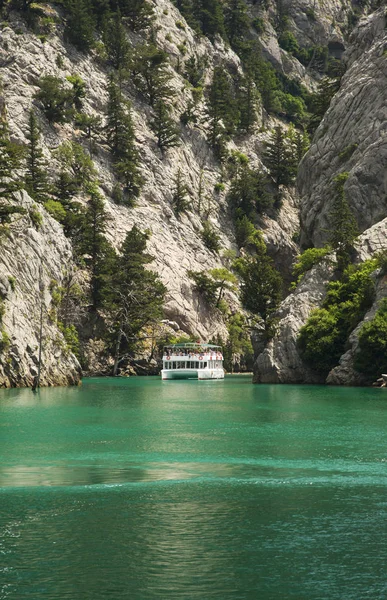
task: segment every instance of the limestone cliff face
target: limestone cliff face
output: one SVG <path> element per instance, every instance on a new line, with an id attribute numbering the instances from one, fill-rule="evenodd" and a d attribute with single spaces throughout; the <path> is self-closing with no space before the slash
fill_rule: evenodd
<path id="1" fill-rule="evenodd" d="M 387 114 L 386 99 L 387 77 L 385 47 L 387 36 L 384 9 L 361 21 L 351 38 L 347 58 L 349 67 L 342 81 L 340 91 L 334 96 L 330 107 L 317 130 L 310 149 L 301 163 L 298 178 L 298 188 L 301 198 L 301 210 L 302 244 L 319 246 L 325 241 L 330 224 L 329 215 L 334 197 L 333 180 L 336 175 L 345 171 L 350 173 L 344 189 L 357 220 L 360 231 L 364 231 L 385 217 L 387 209 Z"/>
<path id="2" fill-rule="evenodd" d="M 129 208 L 115 204 L 112 199 L 115 178 L 110 155 L 103 136 L 98 140 L 93 158 L 109 215 L 108 238 L 118 248 L 133 223 L 152 232 L 149 249 L 155 258 L 153 266 L 167 287 L 165 317 L 175 322 L 180 330 L 207 340 L 218 334 L 226 337 L 226 329 L 222 318 L 200 301 L 187 274 L 189 270 L 206 270 L 224 265 L 224 259 L 206 249 L 200 234 L 204 212 L 220 237 L 223 249 L 235 249 L 234 229 L 227 201 L 228 184 L 219 192 L 214 188 L 223 178 L 222 168 L 207 143 L 208 117 L 204 99 L 197 107 L 198 122 L 181 128 L 181 145 L 161 154 L 149 125 L 153 111 L 128 80 L 122 89 L 131 101 L 145 185 L 136 207 Z M 361 63 L 359 47 L 366 53 L 375 86 L 383 86 L 383 58 L 380 54 L 384 34 L 381 12 L 360 26 L 348 51 L 348 60 L 352 65 L 343 81 L 343 86 L 317 133 L 310 152 L 304 160 L 299 179 L 302 202 L 302 237 L 304 241 L 321 239 L 321 227 L 326 226 L 329 204 L 327 192 L 331 178 L 341 168 L 334 157 L 360 136 L 359 149 L 343 164 L 345 168 L 358 158 L 363 168 L 356 181 L 364 184 L 361 193 L 357 190 L 359 223 L 362 203 L 373 188 L 367 177 L 366 167 L 371 165 L 371 158 L 382 146 L 380 132 L 372 131 L 370 119 L 361 126 L 367 112 L 365 103 L 369 101 L 367 71 Z M 85 112 L 105 118 L 109 69 L 95 52 L 85 56 L 63 41 L 63 15 L 57 5 L 46 5 L 58 22 L 44 42 L 31 32 L 17 13 L 10 13 L 9 25 L 3 23 L 0 35 L 0 67 L 12 139 L 24 143 L 28 113 L 32 104 L 39 113 L 39 107 L 34 100 L 38 79 L 43 75 L 56 75 L 67 85 L 66 76 L 79 74 L 86 83 Z M 206 58 L 207 68 L 205 84 L 209 85 L 215 65 L 224 64 L 234 73 L 241 72 L 240 58 L 219 38 L 212 43 L 191 30 L 170 0 L 153 0 L 156 19 L 155 33 L 158 45 L 168 52 L 173 86 L 176 92 L 173 113 L 177 122 L 191 99 L 191 93 L 182 75 L 182 63 L 193 56 Z M 288 16 L 290 29 L 302 46 L 325 45 L 340 54 L 346 44 L 344 36 L 351 7 L 350 0 L 322 0 L 311 7 L 307 0 L 284 0 L 283 4 Z M 294 239 L 300 228 L 298 191 L 286 191 L 281 211 L 275 221 L 265 214 L 260 222 L 269 251 L 287 281 L 298 249 Z M 249 32 L 258 39 L 264 55 L 282 74 L 297 80 L 312 91 L 316 86 L 316 76 L 279 46 L 274 24 L 278 18 L 279 3 L 269 0 L 264 3 L 248 3 L 249 16 L 262 18 L 264 26 L 261 35 Z M 284 303 L 281 314 L 284 320 L 282 340 L 291 339 L 283 348 L 289 357 L 294 355 L 293 343 L 297 329 L 304 322 L 312 307 L 322 300 L 329 272 L 306 277 L 304 287 Z M 260 108 L 257 129 L 252 134 L 236 136 L 229 146 L 246 154 L 252 167 L 262 167 L 262 151 L 270 129 L 278 122 Z M 283 351 L 274 344 L 261 358 L 262 366 L 257 369 L 257 380 L 302 381 L 302 366 L 296 358 L 292 367 L 279 356 Z M 52 178 L 58 169 L 55 151 L 63 141 L 75 139 L 87 148 L 87 144 L 73 124 L 50 126 L 41 112 L 44 153 L 49 162 Z M 77 380 L 78 367 L 76 359 L 62 350 L 61 359 L 50 362 L 49 355 L 60 351 L 46 346 L 47 384 Z M 41 237 L 38 248 L 56 236 L 64 248 L 52 258 L 50 277 L 60 280 L 59 263 L 70 248 L 57 224 L 45 214 L 42 228 L 27 235 Z M 35 325 L 29 324 L 23 337 L 11 304 L 13 291 L 8 289 L 4 325 L 17 348 L 24 348 L 27 338 L 36 339 Z M 174 181 L 178 168 L 182 170 L 190 190 L 190 210 L 177 219 L 171 204 Z M 28 384 L 33 375 L 35 360 L 20 349 L 21 362 L 12 363 L 13 372 L 4 362 L 4 381 Z M 382 216 L 381 183 L 374 199 L 368 203 L 363 229 L 376 222 Z M 350 106 L 357 135 L 352 136 L 345 112 L 350 101 L 358 92 L 358 76 L 365 86 L 364 94 Z M 31 314 L 35 311 L 36 297 L 28 294 L 23 286 L 24 311 Z M 55 325 L 46 320 L 47 338 L 61 339 Z M 372 94 L 372 105 L 383 120 L 383 106 Z M 33 274 L 38 272 L 38 253 L 30 252 Z M 133 45 L 141 41 L 139 35 L 127 32 Z M 377 178 L 381 179 L 382 158 L 378 159 Z M 235 309 L 239 308 L 237 297 L 231 295 L 230 301 Z M 24 194 L 23 201 L 30 202 Z"/>
<path id="3" fill-rule="evenodd" d="M 71 267 L 72 263 L 71 245 L 64 235 L 61 227 L 43 208 L 38 206 L 23 191 L 18 198 L 18 203 L 26 210 L 26 214 L 12 224 L 7 235 L 2 235 L 0 258 L 0 294 L 4 311 L 1 327 L 0 387 L 31 386 L 38 371 L 40 316 L 41 307 L 43 312 L 43 333 L 41 385 L 64 385 L 77 384 L 81 376 L 81 368 L 76 358 L 70 351 L 54 317 L 53 310 L 52 290 L 53 284 L 61 285 L 65 271 Z M 31 215 L 31 210 L 36 219 L 36 214 L 41 214 L 41 224 L 34 225 Z"/>

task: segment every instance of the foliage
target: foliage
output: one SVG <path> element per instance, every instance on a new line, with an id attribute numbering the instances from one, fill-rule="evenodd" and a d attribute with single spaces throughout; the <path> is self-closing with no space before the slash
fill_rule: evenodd
<path id="1" fill-rule="evenodd" d="M 362 326 L 358 336 L 359 343 L 354 362 L 355 369 L 364 374 L 369 382 L 375 381 L 381 374 L 387 372 L 387 301 L 385 298 L 380 305 L 373 319 Z"/>
<path id="2" fill-rule="evenodd" d="M 61 322 L 58 322 L 58 328 L 63 335 L 66 343 L 67 349 L 71 352 L 78 358 L 80 357 L 80 345 L 78 332 L 74 324 L 70 324 L 66 326 Z"/>
<path id="3" fill-rule="evenodd" d="M 274 129 L 269 140 L 267 141 L 264 156 L 264 163 L 268 168 L 278 191 L 280 184 L 287 185 L 291 184 L 294 180 L 296 172 L 296 162 L 293 148 L 281 126 L 277 125 Z"/>
<path id="4" fill-rule="evenodd" d="M 40 102 L 45 115 L 50 123 L 63 123 L 69 120 L 72 115 L 71 109 L 73 101 L 73 95 L 71 91 L 63 87 L 63 84 L 61 79 L 51 75 L 48 75 L 41 77 L 37 83 L 39 90 L 35 95 L 36 99 Z"/>
<path id="5" fill-rule="evenodd" d="M 77 110 L 81 110 L 83 103 L 82 102 L 86 95 L 86 84 L 82 78 L 77 74 L 73 74 L 66 77 L 66 79 L 72 86 L 72 102 Z"/>
<path id="6" fill-rule="evenodd" d="M 135 134 L 131 111 L 131 105 L 124 101 L 120 90 L 112 78 L 108 86 L 109 100 L 107 110 L 107 122 L 106 126 L 107 140 L 113 155 L 115 168 L 116 171 L 125 186 L 126 200 L 127 205 L 133 205 L 134 201 L 140 194 L 144 181 L 139 169 L 140 161 L 140 157 L 135 142 Z"/>
<path id="7" fill-rule="evenodd" d="M 245 215 L 251 220 L 257 214 L 261 214 L 272 205 L 272 199 L 267 192 L 265 188 L 267 181 L 265 175 L 261 172 L 246 165 L 239 169 L 237 176 L 233 178 L 228 195 L 228 199 L 234 214 L 238 217 Z"/>
<path id="8" fill-rule="evenodd" d="M 223 66 L 215 67 L 212 82 L 208 94 L 208 105 L 210 132 L 209 135 L 209 141 L 219 159 L 223 157 L 225 148 L 225 143 L 235 131 L 238 122 L 239 114 L 234 92 L 230 77 Z"/>
<path id="9" fill-rule="evenodd" d="M 244 247 L 251 243 L 253 243 L 256 230 L 255 226 L 249 219 L 246 214 L 236 220 L 235 229 L 236 242 L 239 249 Z"/>
<path id="10" fill-rule="evenodd" d="M 92 307 L 95 310 L 102 306 L 111 274 L 113 269 L 115 257 L 115 253 L 111 245 L 106 239 L 105 234 L 109 219 L 105 209 L 103 199 L 97 188 L 96 184 L 90 184 L 88 191 L 89 197 L 85 217 L 82 221 L 82 234 L 76 247 L 78 256 L 83 258 L 84 262 L 90 271 L 90 291 Z"/>
<path id="11" fill-rule="evenodd" d="M 224 14 L 224 19 L 226 34 L 232 48 L 237 52 L 243 45 L 247 36 L 250 23 L 250 20 L 247 13 L 247 6 L 244 0 L 229 0 L 225 3 Z"/>
<path id="12" fill-rule="evenodd" d="M 5 111 L 2 115 L 0 111 L 0 203 L 0 223 L 9 222 L 10 221 L 3 221 L 9 213 L 9 206 L 3 204 L 3 200 L 12 200 L 15 192 L 21 189 L 22 185 L 22 180 L 20 176 L 20 171 L 24 155 L 24 150 L 22 146 L 10 141 Z"/>
<path id="13" fill-rule="evenodd" d="M 80 50 L 87 52 L 93 47 L 95 41 L 94 32 L 96 24 L 96 20 L 92 10 L 91 0 L 63 0 L 68 13 L 65 31 L 65 35 L 70 42 Z"/>
<path id="14" fill-rule="evenodd" d="M 37 119 L 35 114 L 32 109 L 29 115 L 28 130 L 26 135 L 28 142 L 27 146 L 26 163 L 25 185 L 28 192 L 33 199 L 39 202 L 47 202 L 48 196 L 47 165 L 43 157 L 43 153 L 40 144 L 40 131 Z"/>
<path id="15" fill-rule="evenodd" d="M 121 71 L 128 67 L 131 53 L 131 49 L 123 22 L 120 10 L 117 11 L 108 21 L 104 30 L 103 37 L 109 60 L 112 65 L 116 70 Z"/>
<path id="16" fill-rule="evenodd" d="M 203 271 L 199 272 L 192 271 L 188 271 L 188 274 L 195 284 L 194 288 L 204 299 L 210 307 L 215 307 L 221 309 L 225 290 L 234 290 L 237 283 L 237 277 L 225 267 L 212 269 L 207 272 Z"/>
<path id="17" fill-rule="evenodd" d="M 271 316 L 278 306 L 282 298 L 282 278 L 275 268 L 271 259 L 267 254 L 266 247 L 261 235 L 258 231 L 255 234 L 253 243 L 254 255 L 247 255 L 236 259 L 234 263 L 234 268 L 240 277 L 241 281 L 241 292 L 240 296 L 243 307 L 255 315 L 261 318 L 266 327 L 269 325 Z"/>
<path id="18" fill-rule="evenodd" d="M 332 209 L 329 215 L 331 223 L 330 231 L 328 241 L 336 253 L 338 267 L 341 271 L 349 264 L 354 247 L 355 241 L 358 235 L 357 223 L 349 205 L 344 189 L 344 185 L 348 178 L 349 173 L 342 173 L 334 179 L 335 197 Z"/>
<path id="19" fill-rule="evenodd" d="M 29 210 L 29 216 L 31 220 L 32 223 L 37 230 L 39 229 L 43 222 L 43 218 L 41 212 L 34 207 Z"/>
<path id="20" fill-rule="evenodd" d="M 161 317 L 164 298 L 166 288 L 159 279 L 157 274 L 145 267 L 153 261 L 153 257 L 146 252 L 146 247 L 149 236 L 149 232 L 142 232 L 134 225 L 131 230 L 128 232 L 115 263 L 114 271 L 105 301 L 105 308 L 110 313 L 111 329 L 115 339 L 115 362 L 114 375 L 117 369 L 119 356 L 124 342 L 126 349 L 131 349 L 135 345 L 137 337 L 142 328 Z"/>
<path id="21" fill-rule="evenodd" d="M 327 247 L 321 248 L 310 248 L 306 250 L 300 255 L 297 257 L 297 261 L 293 268 L 293 276 L 295 280 L 293 284 L 293 288 L 301 281 L 305 273 L 312 269 L 316 265 L 322 262 L 325 257 L 331 252 L 331 248 Z"/>
<path id="22" fill-rule="evenodd" d="M 174 188 L 172 198 L 172 206 L 174 211 L 176 215 L 179 215 L 187 210 L 189 206 L 189 201 L 187 198 L 188 192 L 188 188 L 184 180 L 182 174 L 180 166 L 174 179 Z"/>
<path id="23" fill-rule="evenodd" d="M 170 115 L 170 106 L 162 100 L 158 100 L 155 107 L 155 114 L 153 119 L 151 122 L 151 127 L 157 138 L 157 144 L 162 152 L 168 148 L 178 146 L 180 143 L 180 133 L 176 123 Z"/>
<path id="24" fill-rule="evenodd" d="M 212 226 L 208 220 L 203 223 L 203 228 L 201 232 L 201 236 L 204 243 L 207 248 L 213 252 L 218 253 L 220 249 L 220 237 Z"/>
<path id="25" fill-rule="evenodd" d="M 312 117 L 310 120 L 309 129 L 312 134 L 318 126 L 329 107 L 330 104 L 334 96 L 340 88 L 341 77 L 330 78 L 325 76 L 319 83 L 316 93 L 313 95 L 311 104 L 312 112 Z"/>
<path id="26" fill-rule="evenodd" d="M 174 93 L 170 85 L 171 75 L 168 69 L 168 57 L 167 53 L 159 48 L 155 43 L 151 42 L 137 46 L 134 53 L 131 67 L 133 76 L 133 80 L 138 89 L 146 98 L 151 106 L 154 107 L 158 101 L 164 101 L 174 95 Z"/>
<path id="27" fill-rule="evenodd" d="M 377 265 L 376 260 L 370 260 L 357 267 L 351 266 L 346 269 L 341 280 L 330 282 L 322 308 L 313 311 L 306 324 L 299 330 L 298 345 L 301 357 L 316 371 L 326 376 L 331 369 L 336 366 L 340 357 L 345 350 L 345 346 L 348 336 L 362 319 L 372 304 L 375 292 L 374 283 L 371 276 Z"/>
<path id="28" fill-rule="evenodd" d="M 224 365 L 226 370 L 233 373 L 236 356 L 240 356 L 247 371 L 252 370 L 254 355 L 253 349 L 250 338 L 248 324 L 247 326 L 246 317 L 241 313 L 236 313 L 231 315 L 227 322 L 228 338 L 227 343 L 223 345 Z"/>
<path id="29" fill-rule="evenodd" d="M 147 0 L 117 0 L 117 5 L 122 15 L 129 26 L 132 30 L 138 32 L 150 26 L 153 20 L 154 10 L 152 4 Z"/>
<path id="30" fill-rule="evenodd" d="M 73 141 L 69 141 L 67 142 L 63 142 L 56 151 L 56 155 L 64 171 L 70 174 L 72 182 L 76 189 L 84 189 L 93 179 L 96 173 L 92 160 L 86 153 L 81 145 Z"/>
<path id="31" fill-rule="evenodd" d="M 60 223 L 64 222 L 66 218 L 66 211 L 61 203 L 52 199 L 48 199 L 44 204 L 44 207 L 49 214 Z"/>

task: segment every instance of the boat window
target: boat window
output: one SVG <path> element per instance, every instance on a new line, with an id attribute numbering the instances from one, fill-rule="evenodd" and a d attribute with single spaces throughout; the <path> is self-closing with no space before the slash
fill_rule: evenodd
<path id="1" fill-rule="evenodd" d="M 172 368 L 175 369 L 176 369 L 176 362 L 173 362 L 172 364 Z"/>
<path id="2" fill-rule="evenodd" d="M 203 368 L 207 368 L 207 362 L 204 362 Z"/>
<path id="3" fill-rule="evenodd" d="M 195 368 L 198 369 L 199 367 L 199 363 L 197 360 L 195 363 Z"/>

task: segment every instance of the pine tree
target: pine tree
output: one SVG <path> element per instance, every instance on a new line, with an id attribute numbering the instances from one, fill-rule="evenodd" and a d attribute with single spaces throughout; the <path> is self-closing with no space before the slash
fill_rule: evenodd
<path id="1" fill-rule="evenodd" d="M 248 31 L 250 20 L 247 13 L 247 7 L 244 0 L 228 0 L 225 6 L 224 15 L 226 33 L 229 41 L 232 48 L 237 50 L 241 42 L 243 43 Z"/>
<path id="2" fill-rule="evenodd" d="M 173 96 L 173 91 L 169 84 L 171 79 L 171 76 L 167 68 L 168 64 L 168 56 L 163 50 L 159 49 L 155 43 L 151 42 L 137 47 L 133 59 L 132 70 L 134 83 L 140 91 L 146 98 L 153 108 L 158 100 L 165 100 Z"/>
<path id="3" fill-rule="evenodd" d="M 107 123 L 106 127 L 107 135 L 107 140 L 112 152 L 117 173 L 124 182 L 128 198 L 129 204 L 133 204 L 133 200 L 139 196 L 144 181 L 139 170 L 140 157 L 135 142 L 135 135 L 131 112 L 130 104 L 124 101 L 121 93 L 118 87 L 112 78 L 109 84 L 108 90 L 109 94 L 109 101 L 107 111 Z"/>
<path id="4" fill-rule="evenodd" d="M 172 206 L 175 213 L 179 215 L 187 210 L 189 206 L 189 202 L 187 198 L 188 192 L 188 187 L 184 181 L 180 167 L 177 172 L 176 176 L 174 180 L 174 189 L 172 199 Z"/>
<path id="5" fill-rule="evenodd" d="M 226 37 L 222 4 L 220 0 L 193 0 L 193 17 L 199 24 L 201 32 L 212 40 L 214 40 L 216 33 L 223 37 Z"/>
<path id="6" fill-rule="evenodd" d="M 251 168 L 246 165 L 238 171 L 237 176 L 233 178 L 228 196 L 231 208 L 239 219 L 244 215 L 253 220 L 256 214 L 261 214 L 272 205 L 272 199 L 266 190 L 267 179 L 263 173 L 257 170 Z"/>
<path id="7" fill-rule="evenodd" d="M 102 127 L 102 122 L 100 117 L 95 115 L 91 115 L 81 112 L 76 115 L 75 120 L 75 124 L 84 132 L 85 136 L 88 141 L 89 149 L 89 153 L 91 157 L 94 152 L 95 138 L 101 133 Z"/>
<path id="8" fill-rule="evenodd" d="M 166 289 L 159 279 L 156 273 L 145 268 L 147 264 L 153 262 L 153 257 L 145 251 L 150 234 L 142 232 L 134 225 L 128 233 L 122 246 L 116 265 L 115 274 L 112 280 L 110 292 L 107 302 L 107 306 L 112 316 L 112 323 L 115 334 L 115 363 L 113 371 L 114 376 L 117 371 L 122 344 L 124 339 L 126 349 L 132 348 L 141 329 L 161 316 L 164 297 Z"/>
<path id="9" fill-rule="evenodd" d="M 92 10 L 92 6 L 90 0 L 65 0 L 65 8 L 68 10 L 69 14 L 66 25 L 65 34 L 70 42 L 74 44 L 79 50 L 86 52 L 92 48 L 95 42 L 94 37 L 94 33 L 96 25 L 96 21 Z"/>
<path id="10" fill-rule="evenodd" d="M 344 187 L 348 177 L 348 173 L 342 173 L 334 179 L 335 191 L 335 197 L 329 217 L 331 222 L 330 233 L 328 240 L 330 244 L 335 251 L 339 270 L 344 271 L 350 262 L 354 246 L 355 241 L 359 233 L 355 217 L 351 209 L 345 193 Z"/>
<path id="11" fill-rule="evenodd" d="M 83 222 L 82 237 L 78 251 L 79 255 L 83 257 L 84 261 L 90 272 L 90 291 L 92 308 L 95 310 L 101 307 L 106 294 L 113 268 L 114 254 L 112 247 L 105 237 L 107 226 L 109 220 L 108 215 L 104 207 L 104 202 L 96 184 L 91 184 L 88 190 L 89 197 L 85 215 Z"/>
<path id="12" fill-rule="evenodd" d="M 234 267 L 241 279 L 241 301 L 244 308 L 262 319 L 266 330 L 270 327 L 270 318 L 273 312 L 278 306 L 282 297 L 282 278 L 275 268 L 271 259 L 267 254 L 266 246 L 259 232 L 256 231 L 254 245 L 254 255 L 249 255 L 236 259 Z"/>
<path id="13" fill-rule="evenodd" d="M 118 7 L 129 26 L 134 31 L 140 31 L 150 26 L 152 22 L 154 11 L 152 6 L 148 0 L 117 0 Z"/>
<path id="14" fill-rule="evenodd" d="M 264 163 L 269 169 L 271 175 L 278 190 L 279 190 L 280 185 L 287 185 L 291 184 L 294 178 L 294 157 L 290 146 L 287 142 L 286 136 L 281 126 L 276 126 L 273 131 L 271 137 L 266 143 L 266 149 L 264 155 Z"/>
<path id="15" fill-rule="evenodd" d="M 170 115 L 170 108 L 163 100 L 159 100 L 155 107 L 155 115 L 151 123 L 151 127 L 155 134 L 157 139 L 157 144 L 161 151 L 163 151 L 168 148 L 178 146 L 180 143 L 178 126 Z"/>
<path id="16" fill-rule="evenodd" d="M 118 10 L 110 20 L 109 20 L 105 29 L 103 37 L 109 59 L 114 68 L 120 72 L 124 69 L 128 67 L 130 55 L 130 46 L 120 11 Z"/>
<path id="17" fill-rule="evenodd" d="M 0 95 L 0 200 L 6 199 L 9 200 L 13 199 L 14 193 L 22 188 L 22 179 L 20 176 L 20 171 L 24 155 L 24 148 L 21 146 L 10 141 L 9 136 L 5 104 Z"/>
<path id="18" fill-rule="evenodd" d="M 248 134 L 252 129 L 257 120 L 257 113 L 259 94 L 256 88 L 251 72 L 247 71 L 246 75 L 240 82 L 238 103 L 240 112 L 238 128 Z"/>
<path id="19" fill-rule="evenodd" d="M 27 147 L 25 184 L 27 191 L 34 200 L 43 203 L 47 201 L 49 197 L 48 194 L 47 165 L 43 157 L 43 153 L 40 144 L 40 131 L 37 119 L 33 110 L 31 110 L 29 117 L 27 137 L 28 142 Z"/>
<path id="20" fill-rule="evenodd" d="M 293 142 L 297 164 L 299 164 L 309 147 L 309 139 L 308 135 L 306 131 L 301 132 L 297 130 L 294 137 L 294 142 Z"/>
<path id="21" fill-rule="evenodd" d="M 313 133 L 321 121 L 329 107 L 334 95 L 336 94 L 340 87 L 341 77 L 333 78 L 324 77 L 319 84 L 316 92 L 313 96 L 312 103 L 312 111 L 313 115 L 310 121 L 309 128 L 310 132 Z"/>
<path id="22" fill-rule="evenodd" d="M 209 106 L 208 106 L 210 130 L 209 140 L 212 146 L 220 158 L 224 149 L 225 142 L 235 131 L 236 124 L 238 119 L 238 109 L 234 97 L 229 77 L 224 67 L 216 67 L 214 71 L 212 83 L 209 90 Z"/>

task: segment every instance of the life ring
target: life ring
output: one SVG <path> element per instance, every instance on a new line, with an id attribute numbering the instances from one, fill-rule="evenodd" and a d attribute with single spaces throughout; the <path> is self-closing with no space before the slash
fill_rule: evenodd
<path id="1" fill-rule="evenodd" d="M 199 358 L 199 360 L 203 360 L 203 355 L 200 355 Z"/>
<path id="2" fill-rule="evenodd" d="M 169 356 L 165 357 L 168 359 L 166 360 L 170 360 L 171 357 Z"/>

